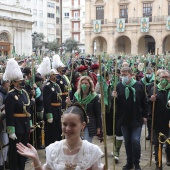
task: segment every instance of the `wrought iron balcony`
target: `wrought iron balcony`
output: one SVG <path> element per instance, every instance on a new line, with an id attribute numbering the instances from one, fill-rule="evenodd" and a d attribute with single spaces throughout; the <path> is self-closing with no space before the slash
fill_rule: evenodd
<path id="1" fill-rule="evenodd" d="M 72 28 L 71 32 L 80 32 L 80 28 Z"/>
<path id="2" fill-rule="evenodd" d="M 71 10 L 80 10 L 81 8 L 81 6 L 79 5 L 77 6 L 71 6 Z"/>
<path id="3" fill-rule="evenodd" d="M 101 19 L 101 22 L 102 25 L 106 25 L 107 23 L 107 19 Z M 91 20 L 91 24 L 93 25 L 93 22 L 94 20 Z M 96 19 L 96 20 L 100 20 L 100 19 Z"/>
<path id="4" fill-rule="evenodd" d="M 149 17 L 149 22 L 154 23 L 166 23 L 167 16 L 153 16 Z M 129 23 L 130 25 L 130 23 L 133 24 L 140 24 L 141 23 L 141 19 L 144 17 L 130 17 L 125 19 L 125 23 Z M 115 20 L 115 25 L 117 22 L 116 23 L 117 19 L 115 19 Z M 121 19 L 120 17 L 119 19 Z"/>
<path id="5" fill-rule="evenodd" d="M 80 21 L 80 17 L 73 17 L 69 20 L 74 21 Z"/>

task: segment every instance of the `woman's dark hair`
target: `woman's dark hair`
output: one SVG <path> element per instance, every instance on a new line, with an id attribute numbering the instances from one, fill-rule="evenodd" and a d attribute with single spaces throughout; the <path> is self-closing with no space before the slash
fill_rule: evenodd
<path id="1" fill-rule="evenodd" d="M 27 75 L 31 74 L 31 68 L 29 67 L 25 67 L 22 72 L 23 72 L 23 75 L 24 73 L 27 77 Z"/>
<path id="2" fill-rule="evenodd" d="M 82 105 L 79 104 L 79 103 L 75 103 L 71 105 L 64 113 L 65 114 L 69 114 L 70 113 L 75 114 L 80 116 L 80 119 L 82 123 L 84 123 L 82 122 L 88 123 L 88 117 L 86 112 Z"/>

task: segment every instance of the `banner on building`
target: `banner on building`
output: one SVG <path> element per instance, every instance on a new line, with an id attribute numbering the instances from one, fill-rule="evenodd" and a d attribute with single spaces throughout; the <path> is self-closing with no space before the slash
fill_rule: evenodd
<path id="1" fill-rule="evenodd" d="M 145 17 L 141 19 L 141 27 L 140 28 L 141 32 L 146 33 L 144 32 L 149 32 L 149 18 L 147 17 Z"/>
<path id="2" fill-rule="evenodd" d="M 125 19 L 117 19 L 117 32 L 124 32 L 125 30 Z"/>
<path id="3" fill-rule="evenodd" d="M 94 33 L 100 33 L 101 31 L 101 20 L 94 20 L 93 23 L 93 27 Z"/>
<path id="4" fill-rule="evenodd" d="M 167 30 L 170 30 L 170 16 L 167 17 L 166 26 Z"/>

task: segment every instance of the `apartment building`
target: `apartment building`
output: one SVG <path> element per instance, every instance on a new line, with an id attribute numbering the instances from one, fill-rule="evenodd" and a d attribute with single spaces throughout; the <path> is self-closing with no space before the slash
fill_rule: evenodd
<path id="1" fill-rule="evenodd" d="M 18 55 L 31 55 L 33 50 L 32 47 L 32 33 L 36 32 L 39 33 L 43 33 L 45 37 L 44 40 L 44 44 L 48 42 L 56 40 L 59 42 L 61 37 L 60 34 L 61 27 L 60 22 L 60 4 L 59 0 L 16 0 L 10 1 L 12 0 L 0 0 L 0 7 L 1 11 L 0 16 L 1 23 L 0 28 L 0 55 L 2 52 L 6 55 L 11 55 L 12 49 L 15 45 L 15 50 Z M 44 48 L 40 50 L 45 51 L 45 46 L 43 46 Z"/>
<path id="2" fill-rule="evenodd" d="M 85 21 L 85 0 L 62 0 L 62 43 L 63 43 L 67 40 L 65 39 L 71 38 L 77 41 L 78 42 L 78 46 L 82 53 L 84 53 L 85 49 L 85 41 L 84 28 L 83 28 Z"/>

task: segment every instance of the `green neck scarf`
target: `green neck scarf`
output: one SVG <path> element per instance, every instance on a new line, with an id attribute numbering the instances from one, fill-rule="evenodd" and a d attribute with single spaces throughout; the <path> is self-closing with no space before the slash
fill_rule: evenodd
<path id="1" fill-rule="evenodd" d="M 158 87 L 158 91 L 163 91 L 168 92 L 167 101 L 167 105 L 166 105 L 168 109 L 170 109 L 168 105 L 169 105 L 168 102 L 170 99 L 170 82 L 164 89 L 161 85 L 161 83 L 160 83 L 156 86 Z"/>
<path id="2" fill-rule="evenodd" d="M 125 87 L 125 93 L 126 101 L 129 97 L 129 92 L 130 94 L 129 88 L 132 90 L 133 94 L 133 99 L 135 103 L 136 101 L 136 92 L 135 88 L 131 87 L 136 83 L 136 79 L 135 81 L 132 77 L 131 80 L 130 84 L 126 84 L 122 82 L 122 83 Z"/>
<path id="3" fill-rule="evenodd" d="M 15 89 L 19 92 L 17 93 L 22 94 L 23 93 L 22 89 L 20 90 L 16 88 Z"/>
<path id="4" fill-rule="evenodd" d="M 142 82 L 147 86 L 152 84 L 155 78 L 154 74 L 153 73 L 151 79 L 150 77 L 148 84 L 146 81 L 146 77 L 142 78 Z"/>
<path id="5" fill-rule="evenodd" d="M 49 81 L 55 86 L 57 86 L 57 83 L 53 82 L 54 81 Z"/>
<path id="6" fill-rule="evenodd" d="M 158 91 L 168 91 L 170 88 L 170 82 L 164 89 L 161 84 L 160 82 L 157 86 L 158 87 Z"/>
<path id="7" fill-rule="evenodd" d="M 85 104 L 85 105 L 89 103 L 95 98 L 97 94 L 95 93 L 92 94 L 90 91 L 89 95 L 82 99 L 81 93 L 77 92 L 76 91 L 74 95 L 77 100 L 80 104 Z"/>

